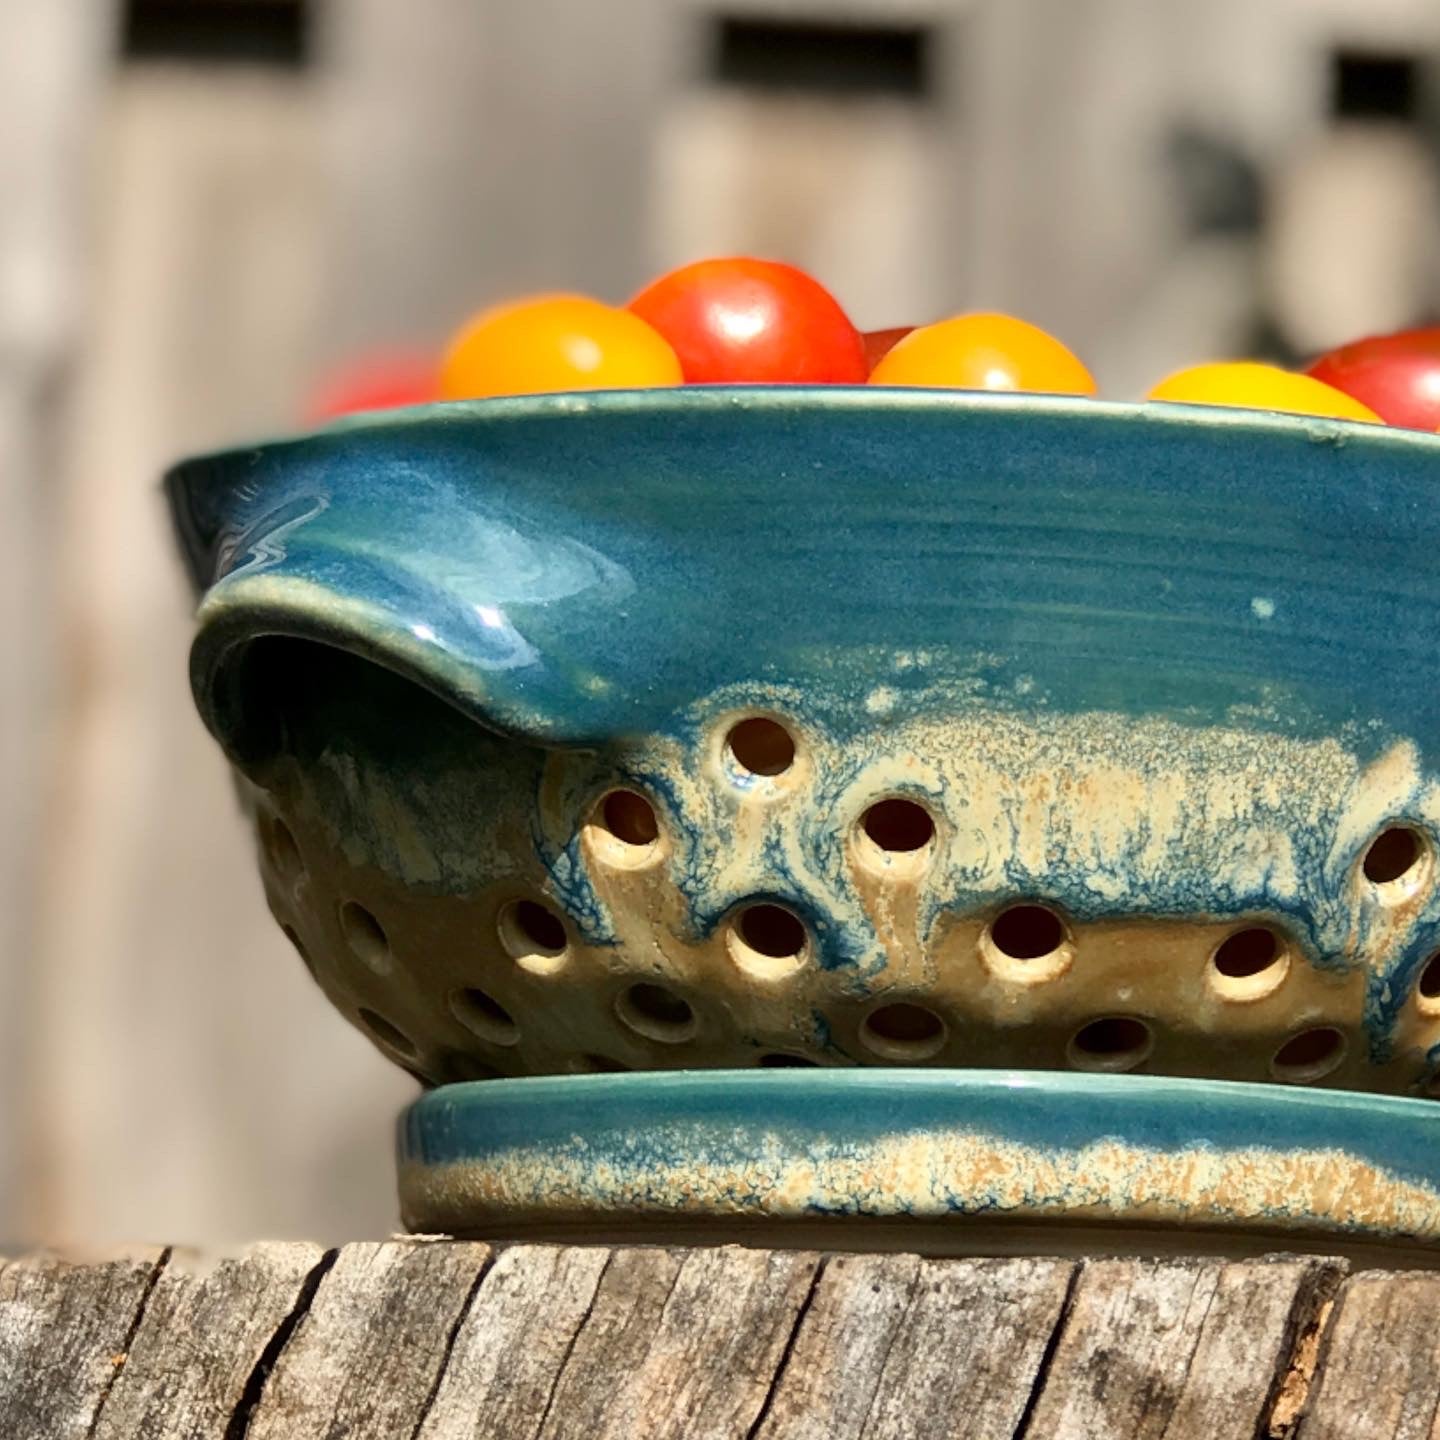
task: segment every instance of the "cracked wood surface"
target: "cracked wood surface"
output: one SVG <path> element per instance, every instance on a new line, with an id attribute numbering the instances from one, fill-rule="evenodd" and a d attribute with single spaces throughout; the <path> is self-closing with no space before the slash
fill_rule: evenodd
<path id="1" fill-rule="evenodd" d="M 46 1255 L 0 1260 L 0 1435 L 6 1440 L 168 1440 L 569 1440 L 723 1440 L 899 1440 L 963 1436 L 989 1440 L 1429 1440 L 1440 1435 L 1440 1274 L 1360 1270 L 1339 1259 L 1287 1256 L 1258 1259 L 933 1259 L 721 1248 L 492 1247 L 448 1240 L 400 1239 L 327 1251 L 305 1244 L 263 1244 L 221 1261 L 158 1248 L 85 1261 Z"/>

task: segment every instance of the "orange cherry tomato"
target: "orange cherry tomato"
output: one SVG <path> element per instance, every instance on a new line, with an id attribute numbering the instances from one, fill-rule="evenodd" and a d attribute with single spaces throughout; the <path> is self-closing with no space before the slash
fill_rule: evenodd
<path id="1" fill-rule="evenodd" d="M 749 257 L 702 260 L 665 274 L 637 294 L 628 307 L 668 340 L 680 359 L 687 383 L 863 383 L 869 374 L 862 339 L 838 302 L 819 282 L 793 266 Z"/>
<path id="2" fill-rule="evenodd" d="M 329 374 L 312 393 L 302 412 L 307 423 L 318 424 L 348 414 L 428 403 L 439 399 L 437 368 L 433 358 L 401 351 L 383 351 L 365 355 Z"/>
<path id="3" fill-rule="evenodd" d="M 1373 410 L 1339 390 L 1309 376 L 1293 373 L 1272 365 L 1253 362 L 1220 362 L 1191 367 L 1175 373 L 1149 391 L 1149 400 L 1267 410 L 1372 423 L 1383 423 Z"/>
<path id="4" fill-rule="evenodd" d="M 995 391 L 1011 391 L 1092 396 L 1096 391 L 1095 381 L 1081 361 L 1061 342 L 1035 326 L 1003 314 L 979 313 L 962 315 L 918 328 L 895 344 L 874 369 L 869 382 L 876 385 L 937 387 Z"/>
<path id="5" fill-rule="evenodd" d="M 867 365 L 871 372 L 898 342 L 911 333 L 917 327 L 903 326 L 862 333 L 862 341 L 864 346 Z"/>
<path id="6" fill-rule="evenodd" d="M 597 389 L 642 388 L 680 384 L 683 376 L 674 350 L 652 327 L 630 312 L 578 295 L 546 295 L 497 306 L 475 316 L 452 338 L 440 368 L 440 391 L 445 399 Z"/>

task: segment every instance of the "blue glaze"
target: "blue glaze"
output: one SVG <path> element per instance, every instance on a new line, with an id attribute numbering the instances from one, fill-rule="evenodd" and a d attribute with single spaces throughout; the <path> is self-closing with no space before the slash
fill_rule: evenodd
<path id="1" fill-rule="evenodd" d="M 422 1096 L 403 1114 L 399 1131 L 400 1159 L 430 1165 L 477 1161 L 525 1149 L 539 1154 L 583 1134 L 597 1149 L 624 1146 L 630 1154 L 646 1154 L 646 1129 L 674 1123 L 702 1126 L 718 1160 L 737 1163 L 751 1153 L 757 1129 L 775 1133 L 798 1152 L 826 1133 L 863 1141 L 900 1133 L 962 1129 L 1046 1151 L 1077 1150 L 1098 1139 L 1111 1138 L 1138 1146 L 1173 1151 L 1195 1146 L 1287 1152 L 1332 1149 L 1363 1159 L 1406 1181 L 1440 1191 L 1440 1106 L 1407 1098 L 1167 1077 L 1018 1071 L 789 1069 L 542 1077 L 441 1087 Z"/>
<path id="2" fill-rule="evenodd" d="M 1413 1088 L 1440 1054 L 1404 1013 L 1420 970 L 1440 939 L 1440 886 L 1418 896 L 1401 917 L 1352 882 L 1373 829 L 1398 816 L 1435 833 L 1440 694 L 1430 674 L 1440 630 L 1439 439 L 1410 432 L 1245 412 L 1027 397 L 826 388 L 676 390 L 475 402 L 358 419 L 308 436 L 186 462 L 167 481 L 178 532 L 202 603 L 191 673 L 201 715 L 277 814 L 313 825 L 318 849 L 343 853 L 351 889 L 382 879 L 417 905 L 416 933 L 431 934 L 426 899 L 476 905 L 476 965 L 495 938 L 491 893 L 543 893 L 617 978 L 657 972 L 666 940 L 701 945 L 743 904 L 773 899 L 805 920 L 825 1000 L 798 1002 L 792 1034 L 762 1042 L 753 1023 L 736 1045 L 810 1045 L 830 1060 L 871 1059 L 836 1012 L 924 975 L 899 965 L 846 849 L 875 785 L 924 801 L 946 834 L 914 900 L 909 953 L 931 956 L 950 922 L 1037 897 L 1079 924 L 1111 918 L 1259 918 L 1289 930 L 1300 963 L 1338 977 L 1367 966 L 1364 994 L 1339 1021 L 1365 1031 L 1351 1051 L 1397 1067 L 1364 1083 Z M 679 897 L 661 935 L 630 941 L 587 860 L 580 830 L 601 795 L 623 783 L 651 797 L 669 845 L 662 885 Z M 439 983 L 419 961 L 378 995 L 357 986 L 341 951 L 328 993 L 345 1009 L 365 1004 L 425 1049 L 413 1067 L 436 1079 L 465 1044 Z M 763 783 L 711 764 L 725 717 L 758 708 L 781 713 L 814 755 L 808 788 L 767 809 Z M 1143 809 L 1108 830 L 1101 803 L 1027 804 L 1024 781 L 1104 772 L 1111 758 L 1125 781 L 1158 788 L 1188 765 L 1165 822 Z M 373 675 L 329 674 L 306 695 L 258 686 L 246 666 L 274 636 L 295 636 L 380 662 Z M 885 764 L 906 753 L 961 769 L 1005 721 L 1026 735 L 957 781 L 895 778 Z M 1367 764 L 1407 746 L 1415 760 L 1372 815 Z M 273 712 L 293 698 L 295 731 L 259 760 Z M 753 799 L 743 865 L 726 849 L 745 798 Z M 613 995 L 598 994 L 580 1029 L 614 1023 Z M 1076 1022 L 1121 1003 L 1100 993 L 1076 999 Z M 517 1068 L 566 1062 L 515 1051 L 488 1058 Z M 972 823 L 988 792 L 1007 797 L 988 829 Z M 1267 793 L 1282 748 L 1294 741 L 1282 783 Z M 735 980 L 721 973 L 687 980 L 697 992 Z M 1024 1029 L 1000 1026 L 1035 1064 Z M 1276 1007 L 1271 1049 L 1293 1022 Z M 1209 795 L 1217 778 L 1243 798 Z"/>
<path id="3" fill-rule="evenodd" d="M 923 683 L 967 683 L 978 701 L 1020 709 L 1120 711 L 1313 735 L 1352 726 L 1362 752 L 1398 732 L 1432 749 L 1440 735 L 1440 692 L 1429 675 L 1440 632 L 1439 440 L 1411 432 L 1215 409 L 829 387 L 818 389 L 687 389 L 452 404 L 350 423 L 298 439 L 191 461 L 170 473 L 169 490 L 193 574 L 213 603 L 194 656 L 199 699 L 211 728 L 228 737 L 221 671 L 242 622 L 323 638 L 345 634 L 495 727 L 554 743 L 584 743 L 628 733 L 673 732 L 690 701 L 742 678 L 798 686 L 820 709 L 816 718 L 841 737 L 856 723 L 853 700 L 874 684 L 874 658 L 905 647 L 934 655 Z M 899 718 L 919 702 L 913 675 L 894 675 Z M 321 587 L 333 606 L 321 619 L 298 587 Z"/>
<path id="4" fill-rule="evenodd" d="M 795 1205 L 794 1178 L 837 1143 L 847 1156 L 869 1157 L 909 1137 L 961 1136 L 1020 1157 L 1012 1177 L 1021 1191 L 1006 1209 L 1041 1214 L 1048 1205 L 1078 1202 L 1055 1178 L 1077 1156 L 1118 1167 L 1104 1185 L 1117 1219 L 1134 1221 L 1164 1197 L 1142 1170 L 1144 1155 L 1191 1156 L 1215 1172 L 1193 1224 L 1239 1214 L 1262 1220 L 1270 1210 L 1243 1191 L 1245 1167 L 1269 1153 L 1282 1162 L 1300 1157 L 1301 1173 L 1325 1170 L 1337 1177 L 1339 1210 L 1306 1212 L 1291 1196 L 1276 1195 L 1272 1219 L 1288 1228 L 1364 1232 L 1372 1223 L 1346 1211 L 1340 1167 L 1360 1163 L 1430 1199 L 1423 1234 L 1431 1244 L 1440 1236 L 1440 1107 L 1411 1100 L 1176 1079 L 1011 1071 L 851 1070 L 550 1077 L 443 1087 L 416 1101 L 402 1117 L 398 1135 L 400 1165 L 443 1173 L 447 1166 L 494 1177 L 521 1215 L 526 1206 L 593 1206 L 598 1217 L 619 1176 L 628 1199 L 682 1211 L 690 1204 L 684 1174 L 754 1176 L 759 1156 L 775 1184 L 769 1191 L 746 1180 L 728 1200 L 754 1210 Z M 919 1156 L 878 1189 L 837 1206 L 841 1213 L 919 1213 L 933 1182 L 953 1210 L 984 1214 L 992 1175 L 909 1175 Z M 1128 1151 L 1107 1162 L 1093 1147 L 1112 1144 Z M 703 1210 L 707 1188 L 696 1185 L 694 1205 Z"/>

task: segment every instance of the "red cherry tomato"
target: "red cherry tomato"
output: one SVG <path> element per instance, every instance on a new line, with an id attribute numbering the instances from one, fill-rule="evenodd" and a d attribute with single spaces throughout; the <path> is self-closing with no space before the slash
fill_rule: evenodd
<path id="1" fill-rule="evenodd" d="M 1307 374 L 1359 400 L 1391 425 L 1434 431 L 1440 428 L 1440 327 L 1430 327 L 1363 339 L 1334 349 L 1311 365 Z"/>
<path id="2" fill-rule="evenodd" d="M 630 302 L 629 309 L 663 335 L 679 356 L 685 380 L 690 383 L 864 383 L 869 372 L 862 339 L 835 298 L 814 279 L 790 265 L 748 258 L 703 260 L 677 269 L 651 283 Z"/>
<path id="3" fill-rule="evenodd" d="M 366 355 L 332 372 L 311 394 L 303 412 L 306 423 L 318 424 L 347 414 L 429 403 L 439 399 L 437 366 L 432 359 L 410 352 L 386 351 Z"/>
<path id="4" fill-rule="evenodd" d="M 872 371 L 897 343 L 911 333 L 917 327 L 911 326 L 903 326 L 862 333 L 867 366 L 867 372 Z"/>

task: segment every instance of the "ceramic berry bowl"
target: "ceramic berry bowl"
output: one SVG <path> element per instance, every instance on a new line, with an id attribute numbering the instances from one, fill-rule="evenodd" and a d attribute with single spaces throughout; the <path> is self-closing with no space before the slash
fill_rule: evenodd
<path id="1" fill-rule="evenodd" d="M 415 1228 L 501 1235 L 823 1234 L 821 1243 L 976 1248 L 998 1227 L 1065 1226 L 1312 1243 L 1440 1243 L 1440 876 L 1440 438 L 1373 427 L 1222 410 L 837 387 L 696 389 L 483 401 L 402 412 L 181 464 L 168 490 L 200 602 L 192 679 L 200 713 L 242 777 L 270 908 L 336 1008 L 428 1086 L 400 1128 L 402 1210 Z"/>

